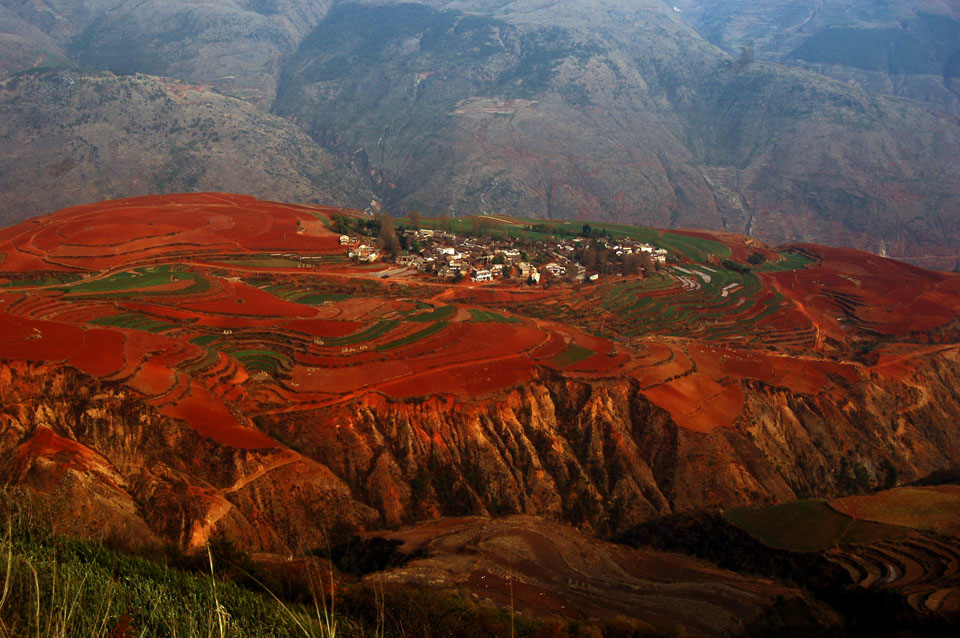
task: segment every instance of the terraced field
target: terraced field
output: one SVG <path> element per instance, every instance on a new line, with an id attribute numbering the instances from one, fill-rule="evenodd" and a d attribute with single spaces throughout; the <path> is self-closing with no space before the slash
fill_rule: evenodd
<path id="1" fill-rule="evenodd" d="M 938 486 L 922 488 L 901 488 L 839 499 L 829 503 L 821 500 L 800 501 L 771 507 L 729 510 L 723 515 L 731 522 L 771 547 L 802 552 L 819 552 L 845 569 L 860 587 L 890 589 L 902 594 L 915 611 L 953 617 L 960 609 L 960 540 L 955 523 L 960 486 Z"/>
<path id="2" fill-rule="evenodd" d="M 680 427 L 705 432 L 734 424 L 744 408 L 742 383 L 756 381 L 813 394 L 835 392 L 839 383 L 875 374 L 904 374 L 886 358 L 875 370 L 831 359 L 830 350 L 852 335 L 907 334 L 912 324 L 897 313 L 921 313 L 930 326 L 955 316 L 960 280 L 900 266 L 904 279 L 872 304 L 870 298 L 877 262 L 810 246 L 778 252 L 738 236 L 692 231 L 671 232 L 599 225 L 597 229 L 667 247 L 680 261 L 648 277 L 604 277 L 598 285 L 546 289 L 495 284 L 450 286 L 413 274 L 397 281 L 379 279 L 385 265 L 356 266 L 346 260 L 336 234 L 319 222 L 337 210 L 280 205 L 232 195 L 202 194 L 125 200 L 75 208 L 0 232 L 0 316 L 5 321 L 0 357 L 61 362 L 123 382 L 171 415 L 245 444 L 276 445 L 252 428 L 252 419 L 263 414 L 310 409 L 346 401 L 373 391 L 396 400 L 433 394 L 470 397 L 502 391 L 531 380 L 550 368 L 577 379 L 635 378 L 647 399 L 667 411 Z M 534 238 L 537 230 L 506 218 L 494 221 L 501 230 Z M 743 260 L 759 251 L 766 261 L 762 268 L 746 268 Z M 573 235 L 582 229 L 574 222 L 557 222 L 554 227 Z M 833 288 L 813 290 L 816 282 L 828 282 Z M 853 292 L 854 281 L 867 287 Z"/>

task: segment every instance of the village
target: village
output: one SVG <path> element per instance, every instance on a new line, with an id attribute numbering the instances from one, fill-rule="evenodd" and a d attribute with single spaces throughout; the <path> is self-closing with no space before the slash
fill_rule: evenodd
<path id="1" fill-rule="evenodd" d="M 359 263 L 390 262 L 414 272 L 456 283 L 468 279 L 473 282 L 491 282 L 499 280 L 513 284 L 545 285 L 593 283 L 606 276 L 643 275 L 659 269 L 670 257 L 666 249 L 628 238 L 614 238 L 585 224 L 578 236 L 561 236 L 540 232 L 546 239 L 533 239 L 490 230 L 488 223 L 472 224 L 477 227 L 460 233 L 432 228 L 394 228 L 392 219 L 385 216 L 379 220 L 337 221 L 338 229 L 348 231 L 339 236 L 349 258 Z M 526 228 L 538 231 L 553 230 L 542 223 Z"/>

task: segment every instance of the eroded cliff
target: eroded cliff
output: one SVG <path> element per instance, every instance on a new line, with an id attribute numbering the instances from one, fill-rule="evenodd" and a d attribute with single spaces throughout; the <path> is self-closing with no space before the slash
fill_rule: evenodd
<path id="1" fill-rule="evenodd" d="M 446 395 L 400 401 L 371 393 L 328 408 L 259 416 L 255 423 L 278 442 L 276 448 L 239 449 L 203 438 L 193 429 L 145 404 L 136 393 L 118 382 L 98 380 L 68 368 L 5 361 L 0 368 L 3 481 L 51 492 L 58 488 L 87 531 L 137 543 L 164 539 L 195 548 L 220 533 L 253 549 L 276 550 L 317 546 L 329 535 L 451 515 L 526 513 L 609 532 L 662 514 L 700 508 L 786 501 L 808 495 L 829 496 L 893 484 L 960 462 L 960 353 L 954 345 L 912 358 L 910 374 L 896 380 L 878 367 L 860 367 L 859 379 L 827 394 L 811 394 L 752 381 L 742 381 L 746 408 L 733 426 L 700 433 L 678 427 L 668 413 L 647 401 L 635 380 L 619 379 L 586 382 L 543 370 L 533 382 L 467 403 Z"/>

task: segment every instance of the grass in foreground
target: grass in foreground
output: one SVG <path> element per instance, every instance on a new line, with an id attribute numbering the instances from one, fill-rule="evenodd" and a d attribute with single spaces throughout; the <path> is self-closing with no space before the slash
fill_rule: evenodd
<path id="1" fill-rule="evenodd" d="M 97 541 L 80 540 L 55 534 L 23 512 L 0 505 L 7 522 L 0 534 L 0 638 L 35 636 L 39 638 L 230 637 L 405 638 L 437 636 L 512 636 L 530 638 L 539 635 L 540 624 L 494 608 L 483 607 L 458 594 L 434 589 L 358 584 L 332 590 L 329 574 L 285 576 L 263 572 L 237 551 L 217 544 L 212 552 L 191 558 L 173 551 L 152 552 L 149 556 L 118 552 Z"/>

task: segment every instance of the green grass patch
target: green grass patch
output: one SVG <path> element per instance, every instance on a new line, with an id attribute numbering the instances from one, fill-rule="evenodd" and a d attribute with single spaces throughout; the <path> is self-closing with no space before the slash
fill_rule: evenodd
<path id="1" fill-rule="evenodd" d="M 145 331 L 153 333 L 160 333 L 177 329 L 181 327 L 176 324 L 161 320 L 137 313 L 121 313 L 121 314 L 90 320 L 90 324 Z"/>
<path id="2" fill-rule="evenodd" d="M 448 305 L 446 306 L 433 307 L 432 310 L 411 315 L 404 317 L 405 321 L 427 322 L 436 321 L 449 321 L 457 311 L 457 306 Z"/>
<path id="3" fill-rule="evenodd" d="M 190 343 L 203 347 L 208 347 L 212 344 L 219 339 L 219 335 L 202 335 L 190 339 Z"/>
<path id="4" fill-rule="evenodd" d="M 794 251 L 781 254 L 782 259 L 777 262 L 765 262 L 760 269 L 763 272 L 777 272 L 799 270 L 805 268 L 816 261 L 801 252 Z"/>
<path id="5" fill-rule="evenodd" d="M 521 323 L 521 319 L 514 317 L 506 317 L 490 311 L 477 309 L 471 309 L 469 310 L 472 320 L 477 322 L 510 323 Z"/>
<path id="6" fill-rule="evenodd" d="M 448 325 L 446 322 L 437 322 L 417 332 L 402 338 L 377 346 L 376 351 L 385 351 L 411 344 L 439 331 Z"/>
<path id="7" fill-rule="evenodd" d="M 582 361 L 594 355 L 594 351 L 575 344 L 569 344 L 563 351 L 551 359 L 550 363 L 555 366 L 561 368 L 573 365 Z"/>
<path id="8" fill-rule="evenodd" d="M 106 278 L 74 284 L 62 289 L 66 294 L 75 294 L 94 295 L 98 293 L 111 297 L 125 296 L 143 294 L 143 289 L 164 285 L 179 281 L 188 280 L 193 282 L 190 286 L 174 294 L 190 294 L 207 291 L 210 286 L 208 281 L 197 273 L 171 270 L 168 266 L 161 267 L 144 267 L 118 273 Z M 149 291 L 145 294 L 171 294 L 159 292 L 151 293 Z"/>
<path id="9" fill-rule="evenodd" d="M 248 371 L 259 371 L 268 372 L 274 374 L 283 369 L 289 369 L 292 365 L 292 360 L 288 355 L 271 350 L 253 349 L 227 351 L 228 354 L 241 362 Z"/>
<path id="10" fill-rule="evenodd" d="M 328 338 L 323 339 L 323 343 L 328 346 L 349 345 L 370 341 L 396 328 L 399 324 L 399 320 L 387 320 L 377 322 L 363 331 L 342 337 Z"/>
<path id="11" fill-rule="evenodd" d="M 902 528 L 854 519 L 836 511 L 823 500 L 803 500 L 785 504 L 759 508 L 741 508 L 724 511 L 724 516 L 728 521 L 744 530 L 771 547 L 803 552 L 825 550 L 840 543 L 872 541 L 903 538 L 908 532 Z"/>

